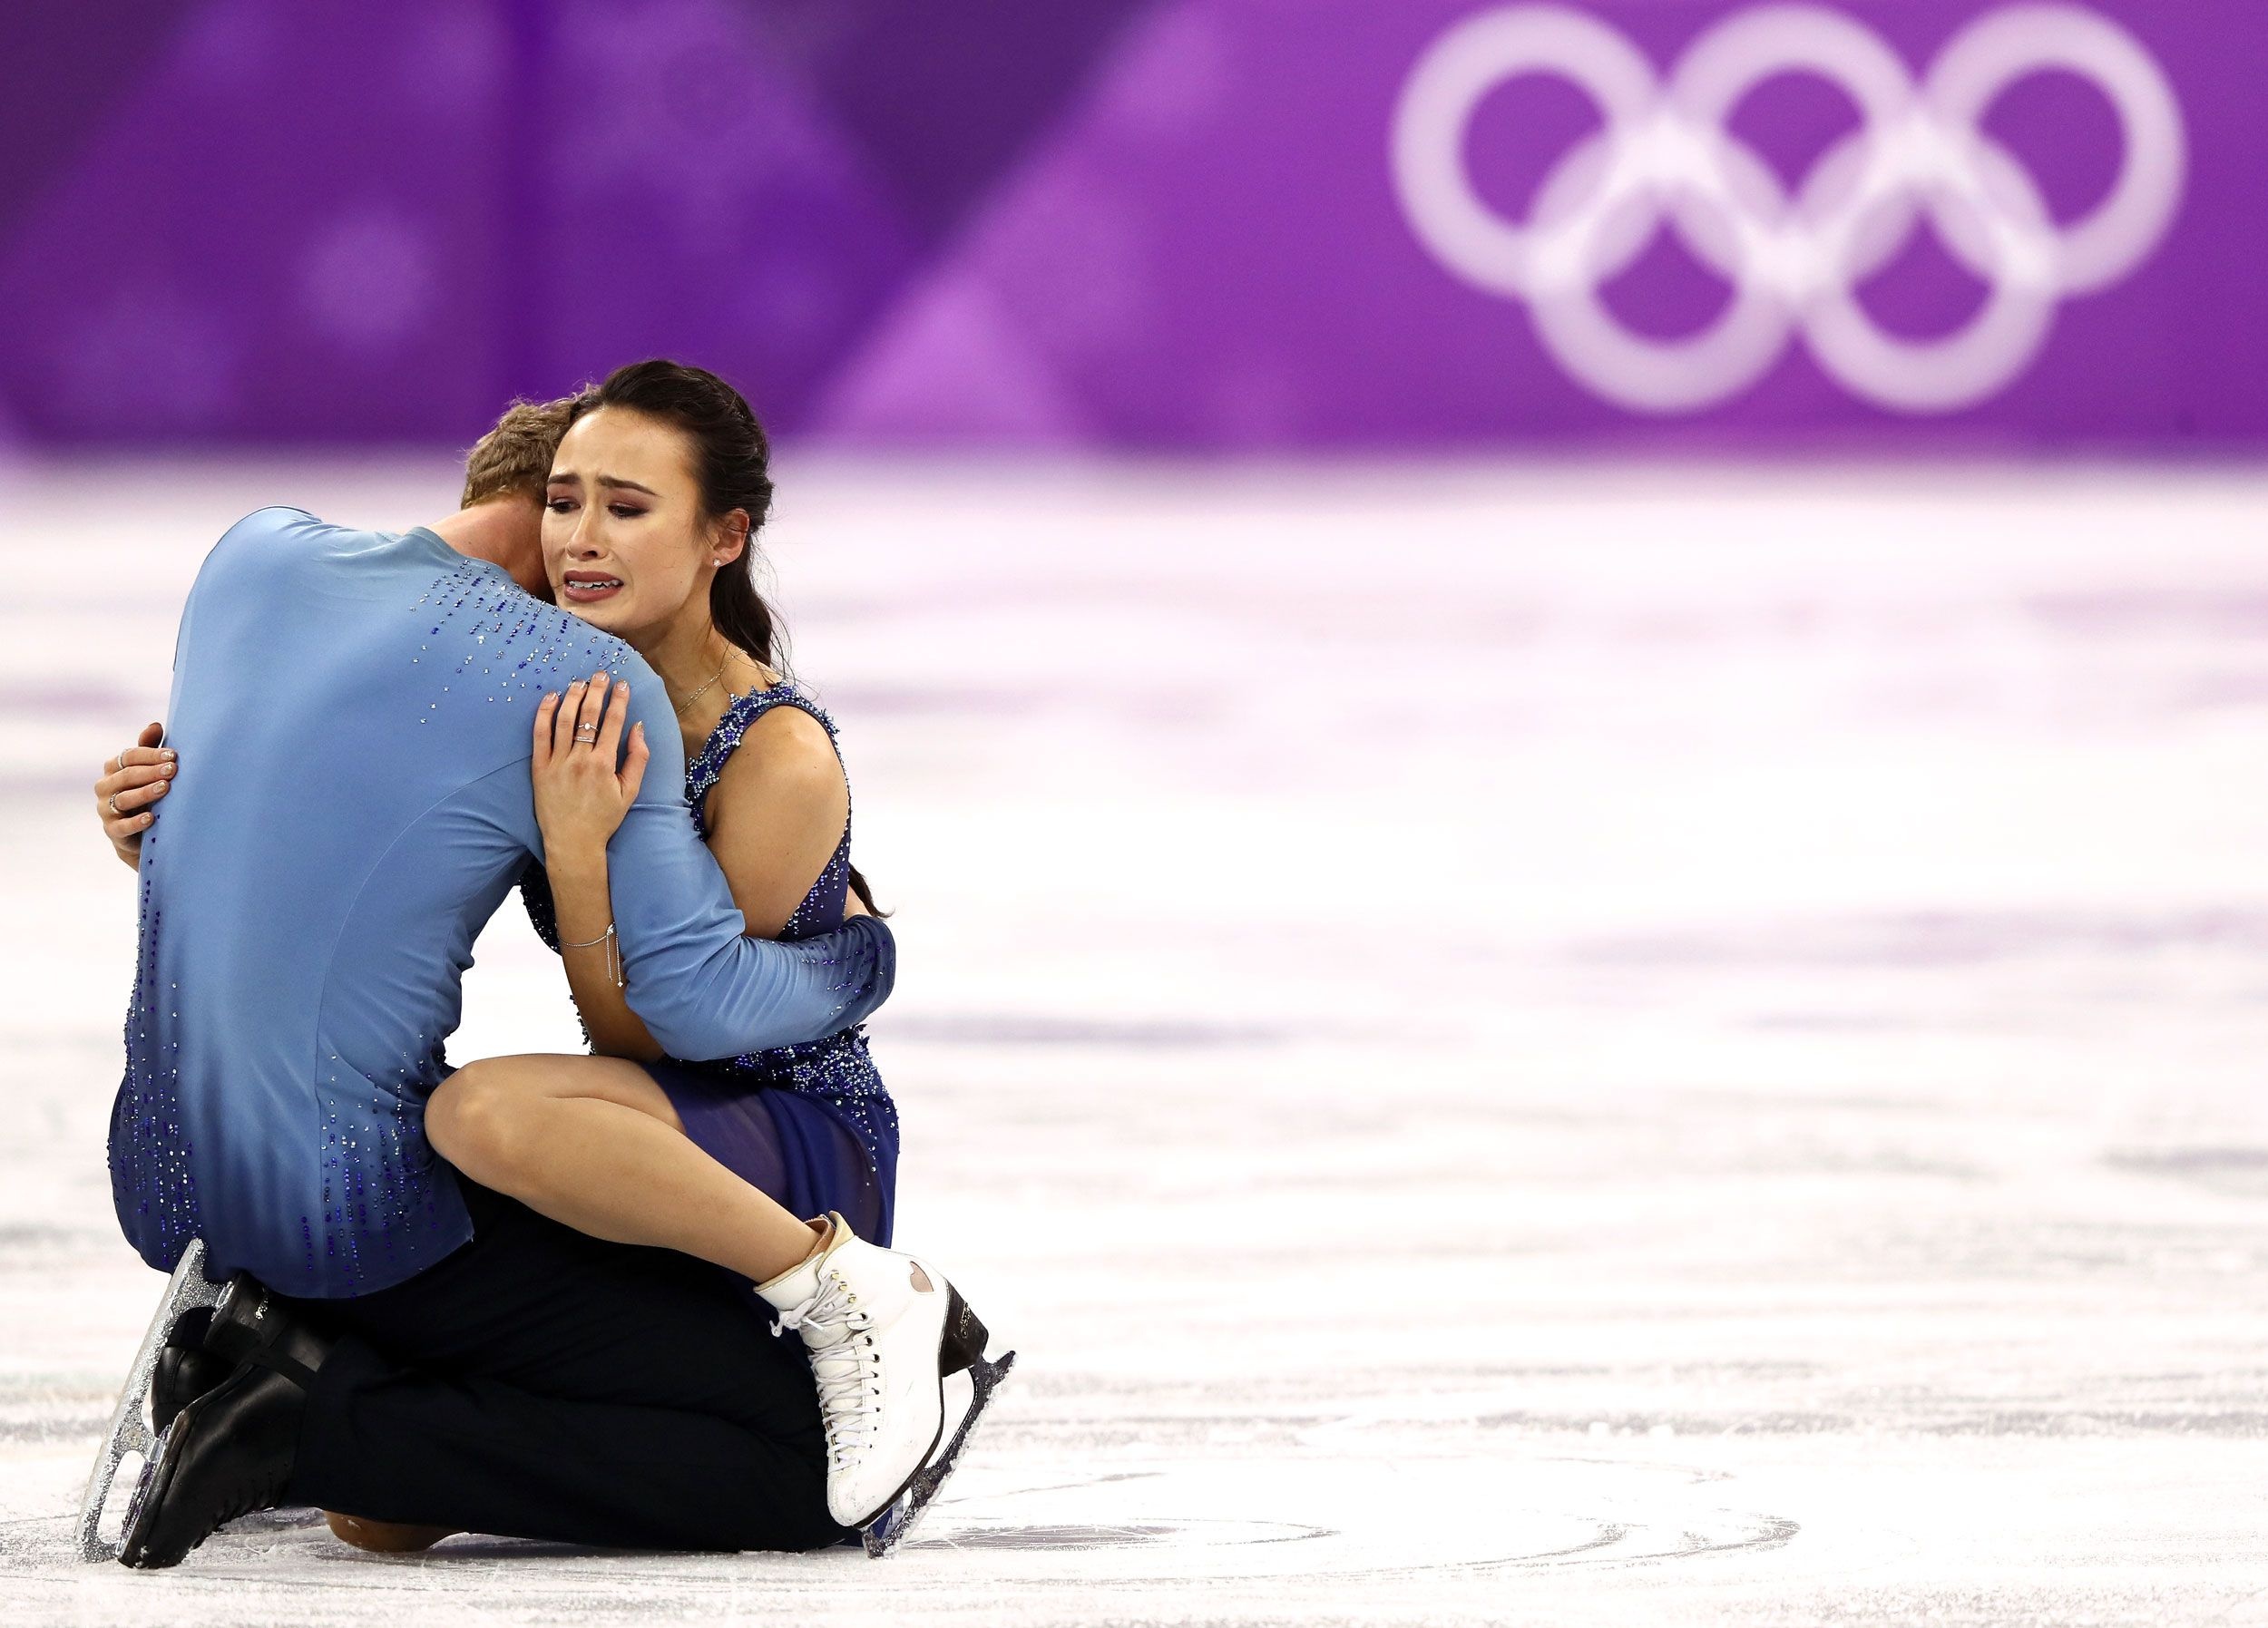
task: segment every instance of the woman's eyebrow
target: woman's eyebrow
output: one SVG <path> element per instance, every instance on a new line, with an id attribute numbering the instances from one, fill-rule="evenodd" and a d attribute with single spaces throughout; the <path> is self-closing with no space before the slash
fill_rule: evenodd
<path id="1" fill-rule="evenodd" d="M 651 496 L 659 496 L 654 491 L 637 483 L 623 478 L 602 474 L 597 478 L 597 484 L 602 487 L 610 487 L 631 490 Z"/>

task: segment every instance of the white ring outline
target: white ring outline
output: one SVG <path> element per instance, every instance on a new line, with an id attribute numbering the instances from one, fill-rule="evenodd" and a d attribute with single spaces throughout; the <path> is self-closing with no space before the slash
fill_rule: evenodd
<path id="1" fill-rule="evenodd" d="M 1420 54 L 1395 108 L 1390 164 L 1403 209 L 1421 242 L 1466 281 L 1529 304 L 1543 345 L 1570 375 L 1621 405 L 1656 414 L 1696 411 L 1735 395 L 1774 367 L 1795 331 L 1824 369 L 1856 395 L 1897 411 L 1944 412 L 1976 404 L 2019 376 L 2045 343 L 2062 297 L 2101 289 L 2132 271 L 2161 241 L 2180 200 L 2187 155 L 2179 106 L 2158 64 L 2126 30 L 2082 6 L 2058 4 L 2010 5 L 1973 20 L 1943 46 L 1920 85 L 1880 37 L 1848 15 L 1816 4 L 1763 5 L 1727 15 L 1694 40 L 1664 85 L 1638 49 L 1611 25 L 1562 5 L 1502 6 L 1452 24 Z M 2119 171 L 2103 200 L 2068 227 L 2058 228 L 2021 163 L 1978 126 L 1996 97 L 2024 76 L 2058 67 L 2089 81 L 2111 102 L 2123 141 Z M 1530 73 L 1564 78 L 1594 102 L 1606 127 L 1570 148 L 1539 187 L 1528 223 L 1508 222 L 1476 195 L 1463 158 L 1464 135 L 1481 100 L 1505 81 Z M 1813 73 L 1839 86 L 1861 108 L 1862 127 L 1820 156 L 1791 200 L 1768 164 L 1724 130 L 1723 120 L 1757 82 L 1787 70 Z M 1990 288 L 1983 307 L 1958 331 L 1926 340 L 1902 340 L 1876 326 L 1857 301 L 1856 286 L 1893 255 L 1925 212 L 1949 252 Z M 1631 334 L 1606 309 L 1598 293 L 1666 222 L 1735 289 L 1726 309 L 1702 332 L 1667 342 Z"/>

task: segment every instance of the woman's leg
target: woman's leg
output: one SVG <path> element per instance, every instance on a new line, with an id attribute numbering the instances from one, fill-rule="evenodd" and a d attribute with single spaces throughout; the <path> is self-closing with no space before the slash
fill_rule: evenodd
<path id="1" fill-rule="evenodd" d="M 426 1106 L 426 1130 L 434 1148 L 466 1176 L 579 1232 L 610 1241 L 670 1248 L 718 1264 L 760 1282 L 785 1272 L 815 1253 L 827 1233 L 824 1217 L 815 1229 L 689 1139 L 667 1095 L 640 1066 L 620 1058 L 533 1055 L 482 1059 L 459 1069 L 435 1090 Z"/>

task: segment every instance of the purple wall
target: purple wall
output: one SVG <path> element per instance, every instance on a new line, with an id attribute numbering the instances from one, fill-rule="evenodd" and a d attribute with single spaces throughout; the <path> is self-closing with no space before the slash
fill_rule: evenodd
<path id="1" fill-rule="evenodd" d="M 1859 0 L 1780 8 L 1724 0 L 1621 0 L 1555 7 L 1437 0 L 1007 0 L 965 7 L 911 0 L 89 0 L 7 9 L 0 41 L 16 72 L 0 121 L 1 441 L 50 446 L 464 442 L 513 394 L 549 394 L 639 354 L 674 353 L 734 377 L 779 434 L 836 444 L 1264 450 L 1629 445 L 2268 451 L 2268 119 L 2255 79 L 2268 51 L 2268 10 L 2254 0 L 2097 0 L 2085 7 L 1966 0 Z"/>

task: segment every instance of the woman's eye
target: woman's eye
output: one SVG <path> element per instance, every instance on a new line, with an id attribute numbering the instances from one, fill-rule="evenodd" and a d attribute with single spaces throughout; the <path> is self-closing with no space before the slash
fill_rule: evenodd
<path id="1" fill-rule="evenodd" d="M 567 512 L 572 506 L 572 501 L 565 498 L 554 498 L 548 500 L 546 507 L 552 512 L 561 513 Z"/>
<path id="2" fill-rule="evenodd" d="M 633 518 L 643 513 L 644 510 L 630 505 L 618 503 L 610 506 L 610 512 L 618 518 L 624 519 Z"/>

